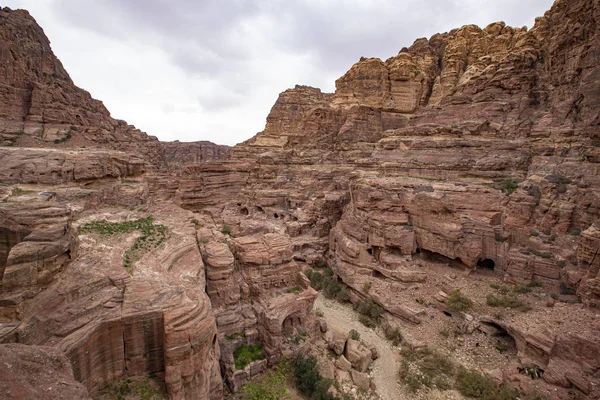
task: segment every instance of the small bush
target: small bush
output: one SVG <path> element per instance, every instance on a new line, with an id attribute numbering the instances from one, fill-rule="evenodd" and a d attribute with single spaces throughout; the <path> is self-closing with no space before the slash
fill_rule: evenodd
<path id="1" fill-rule="evenodd" d="M 566 262 L 565 260 L 562 260 L 558 261 L 557 265 L 561 268 L 564 268 L 566 266 Z"/>
<path id="2" fill-rule="evenodd" d="M 353 329 L 349 331 L 349 337 L 354 340 L 360 340 L 360 333 Z"/>
<path id="3" fill-rule="evenodd" d="M 456 290 L 451 292 L 447 301 L 446 304 L 451 311 L 458 312 L 464 312 L 469 311 L 472 305 L 472 301 L 467 297 L 460 292 L 460 290 Z"/>
<path id="4" fill-rule="evenodd" d="M 345 288 L 343 288 L 337 293 L 336 298 L 339 302 L 340 302 L 344 303 L 349 301 L 350 299 L 349 291 Z"/>
<path id="5" fill-rule="evenodd" d="M 579 236 L 581 234 L 581 230 L 579 228 L 573 227 L 568 230 L 568 233 L 573 236 Z"/>
<path id="6" fill-rule="evenodd" d="M 518 284 L 514 286 L 512 290 L 515 293 L 522 294 L 526 294 L 531 292 L 531 288 L 522 284 Z"/>
<path id="7" fill-rule="evenodd" d="M 378 324 L 380 315 L 383 313 L 384 309 L 380 306 L 370 299 L 360 301 L 354 304 L 354 309 L 360 314 L 359 321 L 368 327 L 373 328 Z"/>
<path id="8" fill-rule="evenodd" d="M 301 288 L 299 287 L 291 287 L 293 288 L 289 288 L 285 290 L 285 293 L 289 293 L 287 294 L 293 293 L 297 293 L 301 291 Z"/>
<path id="9" fill-rule="evenodd" d="M 386 339 L 390 340 L 394 346 L 398 346 L 402 340 L 402 336 L 400 330 L 397 328 L 393 328 L 389 324 L 385 324 L 382 329 L 383 329 Z"/>
<path id="10" fill-rule="evenodd" d="M 543 283 L 539 281 L 534 281 L 530 282 L 528 286 L 532 288 L 537 287 L 543 287 Z"/>
<path id="11" fill-rule="evenodd" d="M 538 232 L 534 230 L 535 231 L 532 231 L 530 235 L 536 237 L 540 236 L 539 235 L 539 232 Z"/>
<path id="12" fill-rule="evenodd" d="M 315 316 L 320 317 L 324 317 L 324 314 L 322 310 L 318 308 L 314 311 Z"/>
<path id="13" fill-rule="evenodd" d="M 525 312 L 531 309 L 528 304 L 513 294 L 509 295 L 504 295 L 496 296 L 492 294 L 488 294 L 486 301 L 488 306 L 495 307 L 500 307 L 516 309 L 520 310 Z"/>
<path id="14" fill-rule="evenodd" d="M 493 187 L 503 192 L 507 195 L 511 195 L 513 192 L 517 190 L 519 186 L 520 180 L 514 179 L 507 179 L 505 180 L 494 184 Z"/>
<path id="15" fill-rule="evenodd" d="M 222 226 L 221 233 L 231 236 L 232 234 L 232 229 L 230 225 L 226 224 L 225 224 Z"/>

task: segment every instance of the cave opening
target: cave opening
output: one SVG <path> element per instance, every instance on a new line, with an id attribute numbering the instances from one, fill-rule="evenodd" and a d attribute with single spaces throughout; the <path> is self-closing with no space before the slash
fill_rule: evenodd
<path id="1" fill-rule="evenodd" d="M 257 212 L 264 213 L 264 210 L 261 206 L 257 206 L 255 207 Z"/>
<path id="2" fill-rule="evenodd" d="M 489 259 L 479 259 L 477 263 L 477 268 L 491 271 L 494 271 L 495 266 L 495 262 L 493 260 Z"/>
<path id="3" fill-rule="evenodd" d="M 379 278 L 384 278 L 384 276 L 381 272 L 377 270 L 373 270 L 372 273 L 372 277 Z"/>
<path id="4" fill-rule="evenodd" d="M 506 353 L 516 355 L 517 351 L 517 347 L 515 339 L 510 334 L 504 327 L 494 322 L 490 321 L 481 321 L 478 329 L 492 340 L 496 350 L 502 354 Z"/>
<path id="5" fill-rule="evenodd" d="M 276 220 L 277 219 L 279 218 L 279 214 L 278 213 L 274 213 L 273 216 Z"/>
<path id="6" fill-rule="evenodd" d="M 244 207 L 240 209 L 240 213 L 241 215 L 245 215 L 245 216 L 249 215 L 249 210 L 245 207 Z"/>

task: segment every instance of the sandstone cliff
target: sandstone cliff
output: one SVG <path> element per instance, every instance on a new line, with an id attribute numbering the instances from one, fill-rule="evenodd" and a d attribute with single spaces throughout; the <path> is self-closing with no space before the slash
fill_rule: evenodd
<path id="1" fill-rule="evenodd" d="M 301 271 L 328 263 L 354 303 L 368 299 L 383 307 L 382 321 L 401 330 L 404 343 L 416 349 L 429 340 L 437 343 L 446 319 L 467 336 L 454 350 L 464 361 L 524 390 L 534 384 L 517 373 L 517 366 L 534 364 L 545 371 L 540 386 L 557 398 L 567 398 L 571 386 L 592 398 L 599 396 L 600 346 L 596 309 L 600 304 L 600 180 L 599 176 L 600 8 L 599 0 L 559 0 L 530 30 L 494 23 L 483 29 L 471 25 L 421 40 L 388 60 L 362 59 L 340 78 L 332 95 L 301 85 L 282 93 L 269 114 L 264 132 L 228 150 L 203 144 L 161 143 L 111 117 L 102 105 L 74 85 L 52 52 L 42 31 L 25 11 L 1 11 L 3 76 L 0 109 L 1 134 L 8 147 L 0 152 L 3 202 L 0 211 L 0 279 L 0 341 L 51 347 L 68 355 L 74 373 L 69 388 L 77 392 L 76 378 L 91 394 L 127 375 L 161 374 L 171 398 L 219 399 L 222 379 L 235 390 L 279 357 L 310 351 L 325 329 L 310 313 L 316 294 Z M 169 232 L 164 241 L 144 253 L 136 253 L 139 233 L 127 232 L 108 237 L 80 230 L 85 224 L 104 219 L 122 224 L 148 215 Z M 531 310 L 525 313 L 494 308 L 486 302 L 490 284 L 537 287 L 528 298 Z M 237 370 L 233 354 L 240 346 L 262 343 L 266 359 Z M 455 312 L 446 305 L 450 294 L 457 289 L 471 297 L 476 305 L 470 313 Z M 515 346 L 507 356 L 485 353 L 485 344 L 504 334 Z M 471 343 L 484 353 L 473 354 L 464 343 Z M 70 371 L 58 365 L 56 374 L 68 376 Z M 293 339 L 304 333 L 308 342 Z"/>

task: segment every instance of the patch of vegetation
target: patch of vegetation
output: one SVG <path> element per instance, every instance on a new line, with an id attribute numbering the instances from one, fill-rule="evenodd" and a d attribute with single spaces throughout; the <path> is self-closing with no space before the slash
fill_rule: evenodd
<path id="1" fill-rule="evenodd" d="M 32 190 L 25 190 L 19 187 L 14 187 L 11 192 L 11 196 L 17 196 L 34 193 L 34 191 Z"/>
<path id="2" fill-rule="evenodd" d="M 384 310 L 383 308 L 370 299 L 359 301 L 353 305 L 354 310 L 359 313 L 359 321 L 368 327 L 375 327 L 379 322 L 379 318 Z"/>
<path id="3" fill-rule="evenodd" d="M 531 308 L 527 303 L 513 294 L 505 295 L 501 295 L 497 296 L 493 294 L 488 294 L 486 301 L 488 306 L 495 307 L 499 307 L 515 309 L 519 310 L 523 312 L 529 311 Z"/>
<path id="4" fill-rule="evenodd" d="M 112 223 L 105 220 L 95 221 L 84 225 L 80 228 L 80 232 L 85 233 L 97 233 L 105 235 L 110 235 L 126 233 L 134 231 L 138 231 L 142 234 L 137 239 L 131 248 L 125 251 L 124 256 L 123 266 L 130 274 L 133 273 L 133 264 L 142 257 L 144 253 L 151 249 L 159 246 L 165 241 L 167 233 L 167 227 L 161 224 L 154 224 L 152 215 L 148 217 L 130 221 Z"/>
<path id="5" fill-rule="evenodd" d="M 135 184 L 140 183 L 139 181 L 131 179 L 123 179 L 122 178 L 121 183 L 126 184 Z"/>
<path id="6" fill-rule="evenodd" d="M 522 180 L 512 179 L 505 179 L 505 180 L 492 184 L 492 187 L 503 192 L 507 195 L 511 195 L 513 192 L 517 190 L 521 181 Z"/>
<path id="7" fill-rule="evenodd" d="M 248 365 L 252 362 L 265 359 L 265 355 L 264 350 L 262 344 L 258 343 L 259 344 L 241 346 L 234 350 L 234 360 L 235 366 L 237 370 L 242 370 Z"/>
<path id="8" fill-rule="evenodd" d="M 539 287 L 543 287 L 543 283 L 539 281 L 531 281 L 528 286 L 532 288 Z M 559 261 L 559 265 L 560 267 L 560 263 Z"/>
<path id="9" fill-rule="evenodd" d="M 149 377 L 143 382 L 139 383 L 135 383 L 130 379 L 126 379 L 117 383 L 108 385 L 99 391 L 99 393 L 102 399 L 120 400 L 124 400 L 130 396 L 137 396 L 141 400 L 162 400 L 167 398 L 164 393 L 160 390 L 151 386 Z"/>
<path id="10" fill-rule="evenodd" d="M 549 252 L 541 252 L 535 249 L 530 248 L 529 251 L 531 253 L 541 258 L 548 259 L 553 258 L 553 254 Z"/>
<path id="11" fill-rule="evenodd" d="M 325 379 L 320 375 L 316 358 L 312 356 L 307 358 L 299 356 L 294 363 L 294 375 L 296 386 L 300 392 L 312 400 L 339 400 L 339 397 L 334 396 L 328 392 L 328 391 L 332 384 L 331 380 Z"/>
<path id="12" fill-rule="evenodd" d="M 449 297 L 446 304 L 451 311 L 458 312 L 465 312 L 471 309 L 472 305 L 472 301 L 458 290 L 455 290 L 449 294 Z"/>
<path id="13" fill-rule="evenodd" d="M 287 378 L 291 371 L 291 367 L 289 361 L 282 359 L 275 368 L 251 381 L 242 388 L 241 393 L 244 400 L 277 400 L 288 399 L 291 397 L 286 387 Z"/>
<path id="14" fill-rule="evenodd" d="M 55 143 L 53 144 L 59 144 L 67 141 L 72 138 L 72 135 L 69 131 L 64 137 L 55 139 L 53 142 Z"/>
<path id="15" fill-rule="evenodd" d="M 314 315 L 318 317 L 324 317 L 324 314 L 322 310 L 318 308 L 314 310 Z"/>
<path id="16" fill-rule="evenodd" d="M 296 287 L 289 288 L 285 290 L 285 293 L 297 293 L 301 291 L 302 290 L 301 288 L 296 286 Z"/>
<path id="17" fill-rule="evenodd" d="M 226 336 L 226 338 L 227 340 L 232 341 L 237 339 L 243 337 L 243 333 L 239 332 L 237 332 Z"/>
<path id="18" fill-rule="evenodd" d="M 232 229 L 230 225 L 226 224 L 225 224 L 222 226 L 221 233 L 231 236 L 232 236 Z"/>
<path id="19" fill-rule="evenodd" d="M 512 290 L 514 293 L 521 294 L 525 294 L 530 293 L 532 289 L 528 286 L 526 286 L 522 284 L 518 284 L 514 286 Z"/>
<path id="20" fill-rule="evenodd" d="M 359 332 L 353 329 L 349 331 L 349 337 L 354 340 L 360 340 L 360 336 Z"/>
<path id="21" fill-rule="evenodd" d="M 321 268 L 321 270 L 313 269 L 307 269 L 304 273 L 309 278 L 312 287 L 316 290 L 320 291 L 322 290 L 325 297 L 331 299 L 336 299 L 342 303 L 350 300 L 350 295 L 346 286 L 338 281 L 331 269 L 325 264 L 325 267 Z"/>
<path id="22" fill-rule="evenodd" d="M 530 235 L 536 237 L 540 236 L 539 235 L 539 232 L 538 232 L 534 230 L 534 231 L 531 232 Z"/>
<path id="23" fill-rule="evenodd" d="M 579 228 L 573 227 L 571 228 L 569 228 L 568 233 L 573 236 L 579 236 L 581 234 L 581 230 Z"/>
<path id="24" fill-rule="evenodd" d="M 400 331 L 398 327 L 394 328 L 388 324 L 384 324 L 382 328 L 384 332 L 386 339 L 390 340 L 394 346 L 398 346 L 402 340 L 402 336 Z"/>
<path id="25" fill-rule="evenodd" d="M 203 227 L 205 226 L 199 222 L 196 218 L 193 218 L 192 220 L 192 224 L 193 223 L 196 230 L 198 230 Z"/>

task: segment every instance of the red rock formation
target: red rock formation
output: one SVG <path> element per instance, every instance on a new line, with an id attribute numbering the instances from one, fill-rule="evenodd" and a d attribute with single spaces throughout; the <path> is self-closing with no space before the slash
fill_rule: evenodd
<path id="1" fill-rule="evenodd" d="M 172 398 L 220 398 L 219 358 L 225 378 L 234 390 L 266 367 L 263 361 L 238 371 L 233 364 L 233 350 L 244 343 L 263 343 L 269 362 L 299 350 L 287 341 L 284 328 L 307 329 L 310 339 L 321 335 L 309 312 L 316 295 L 300 272 L 302 266 L 327 261 L 341 281 L 351 289 L 351 301 L 369 298 L 385 308 L 384 321 L 407 329 L 430 324 L 414 293 L 431 295 L 440 311 L 458 281 L 470 286 L 468 271 L 489 267 L 507 283 L 543 282 L 546 295 L 554 294 L 560 306 L 531 310 L 530 318 L 492 319 L 484 297 L 479 315 L 459 316 L 462 330 L 497 330 L 514 337 L 519 360 L 536 363 L 547 371 L 544 380 L 597 396 L 599 343 L 590 309 L 600 302 L 598 248 L 600 244 L 599 105 L 600 3 L 596 0 L 560 0 L 529 30 L 494 23 L 483 29 L 471 25 L 418 41 L 389 60 L 362 59 L 337 81 L 334 95 L 301 85 L 282 93 L 269 114 L 264 132 L 230 149 L 224 161 L 196 163 L 211 153 L 220 157 L 220 149 L 201 145 L 162 144 L 121 122 L 112 120 L 102 105 L 74 86 L 52 53 L 43 32 L 25 12 L 0 10 L 3 70 L 0 108 L 1 140 L 16 147 L 1 151 L 3 184 L 31 184 L 39 193 L 30 197 L 11 186 L 2 187 L 8 201 L 0 210 L 1 257 L 6 289 L 0 301 L 1 340 L 60 348 L 72 359 L 74 376 L 92 392 L 120 378 L 126 370 L 141 375 L 163 371 Z M 173 232 L 166 244 L 138 261 L 132 277 L 122 269 L 123 252 L 136 239 L 131 234 L 117 243 L 83 237 L 73 240 L 72 218 L 101 218 L 103 205 L 117 205 L 110 218 L 144 206 Z M 440 278 L 427 259 L 466 270 L 463 278 Z M 46 147 L 57 139 L 56 147 L 95 146 L 103 150 L 24 149 L 17 146 Z M 30 218 L 58 209 L 47 230 Z M 353 349 L 346 356 L 360 370 L 367 351 Z M 52 185 L 57 199 L 43 200 L 43 185 Z M 339 355 L 344 351 L 330 332 L 327 339 Z M 404 342 L 422 346 L 421 339 L 405 334 Z M 16 37 L 26 38 L 28 52 L 23 52 Z M 28 222 L 19 220 L 19 211 L 30 216 Z M 581 299 L 585 304 L 565 304 Z M 131 175 L 140 181 L 126 182 Z"/>

